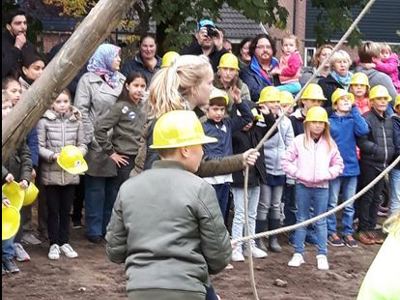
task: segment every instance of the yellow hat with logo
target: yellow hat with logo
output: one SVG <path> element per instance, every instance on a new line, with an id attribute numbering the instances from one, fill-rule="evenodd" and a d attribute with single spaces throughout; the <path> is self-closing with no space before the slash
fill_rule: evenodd
<path id="1" fill-rule="evenodd" d="M 20 214 L 18 209 L 13 206 L 8 206 L 3 205 L 2 208 L 2 240 L 7 240 L 11 238 L 17 234 L 20 224 Z"/>
<path id="2" fill-rule="evenodd" d="M 313 106 L 315 107 L 311 107 L 307 112 L 304 122 L 324 122 L 329 124 L 327 111 L 323 108 L 319 106 Z"/>
<path id="3" fill-rule="evenodd" d="M 276 87 L 272 86 L 267 86 L 262 89 L 260 93 L 259 99 L 257 103 L 258 104 L 260 104 L 268 102 L 280 102 L 280 92 Z"/>
<path id="4" fill-rule="evenodd" d="M 32 182 L 31 181 L 28 187 L 25 191 L 25 195 L 23 203 L 23 206 L 27 206 L 33 203 L 36 199 L 39 193 L 39 191 L 35 184 Z"/>
<path id="5" fill-rule="evenodd" d="M 323 92 L 322 88 L 317 84 L 315 83 L 312 83 L 308 84 L 301 96 L 300 99 L 303 100 L 308 100 L 306 99 L 315 100 L 327 100 L 324 95 Z"/>
<path id="6" fill-rule="evenodd" d="M 368 76 L 365 74 L 361 72 L 356 72 L 358 73 L 353 74 L 351 78 L 350 85 L 356 85 L 354 84 L 364 85 L 368 87 L 368 88 L 370 87 L 369 82 Z"/>
<path id="7" fill-rule="evenodd" d="M 355 99 L 353 94 L 343 89 L 339 88 L 337 88 L 332 94 L 331 98 L 332 102 L 332 105 L 335 105 L 339 99 L 340 99 L 343 97 L 348 97 L 348 99 L 352 102 L 350 103 L 354 103 Z"/>
<path id="8" fill-rule="evenodd" d="M 219 62 L 218 68 L 230 68 L 234 69 L 239 70 L 239 63 L 238 59 L 234 54 L 230 53 L 226 53 L 222 55 Z"/>
<path id="9" fill-rule="evenodd" d="M 385 98 L 386 101 L 391 101 L 392 98 L 389 93 L 386 87 L 382 85 L 375 85 L 377 86 L 372 87 L 369 94 L 369 99 L 372 100 L 376 98 Z"/>
<path id="10" fill-rule="evenodd" d="M 57 162 L 60 167 L 67 172 L 74 175 L 81 174 L 88 170 L 88 166 L 86 162 L 83 157 L 82 153 L 79 149 L 78 147 L 72 145 L 68 145 L 64 147 L 63 147 L 60 154 L 57 159 Z"/>
<path id="11" fill-rule="evenodd" d="M 171 65 L 176 59 L 176 58 L 180 56 L 179 53 L 178 53 L 174 51 L 169 51 L 165 53 L 162 58 L 161 68 L 167 67 L 171 66 Z"/>
<path id="12" fill-rule="evenodd" d="M 153 143 L 149 148 L 156 149 L 168 149 L 217 142 L 217 138 L 210 137 L 205 135 L 202 125 L 196 115 L 193 111 L 179 110 L 167 112 L 158 119 L 154 127 L 153 134 Z"/>
<path id="13" fill-rule="evenodd" d="M 13 206 L 19 210 L 22 207 L 25 195 L 25 191 L 20 187 L 19 183 L 12 181 L 13 182 L 3 184 L 2 188 L 2 192 L 3 196 L 7 198 L 10 202 L 12 206 Z"/>
<path id="14" fill-rule="evenodd" d="M 280 91 L 280 104 L 285 105 L 290 104 L 288 105 L 292 105 L 294 103 L 294 99 L 293 94 L 287 91 Z"/>

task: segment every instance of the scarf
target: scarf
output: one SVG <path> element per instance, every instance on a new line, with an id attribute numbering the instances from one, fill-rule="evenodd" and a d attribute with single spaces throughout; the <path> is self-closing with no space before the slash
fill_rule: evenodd
<path id="1" fill-rule="evenodd" d="M 250 63 L 250 69 L 258 75 L 258 77 L 262 80 L 264 84 L 269 86 L 273 84 L 273 80 L 272 76 L 269 75 L 269 71 L 278 66 L 279 65 L 278 60 L 274 57 L 272 57 L 269 68 L 268 72 L 262 69 L 262 68 L 255 56 L 253 56 Z"/>
<path id="2" fill-rule="evenodd" d="M 351 76 L 352 78 L 352 74 L 349 70 L 346 75 L 347 76 L 342 76 L 335 72 L 336 71 L 331 71 L 331 76 L 346 90 L 348 90 L 350 84 Z"/>
<path id="3" fill-rule="evenodd" d="M 112 63 L 114 59 L 120 52 L 120 47 L 110 44 L 101 44 L 97 49 L 90 59 L 88 63 L 87 70 L 98 75 L 103 78 L 110 87 L 114 88 L 117 86 L 118 72 L 112 70 Z"/>

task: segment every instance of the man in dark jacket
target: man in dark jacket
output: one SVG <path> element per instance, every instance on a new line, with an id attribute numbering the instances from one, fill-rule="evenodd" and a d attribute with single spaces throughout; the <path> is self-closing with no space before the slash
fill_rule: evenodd
<path id="1" fill-rule="evenodd" d="M 209 57 L 212 66 L 215 73 L 216 73 L 220 58 L 224 54 L 229 52 L 223 48 L 223 35 L 221 31 L 217 29 L 213 21 L 206 19 L 202 19 L 198 24 L 196 35 L 195 34 L 196 39 L 188 46 L 184 48 L 181 52 L 182 55 L 189 54 L 195 55 L 199 55 L 203 54 Z"/>

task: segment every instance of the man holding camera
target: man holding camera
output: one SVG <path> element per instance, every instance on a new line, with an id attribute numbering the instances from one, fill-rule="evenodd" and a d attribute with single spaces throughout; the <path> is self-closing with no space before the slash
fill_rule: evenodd
<path id="1" fill-rule="evenodd" d="M 223 47 L 223 33 L 217 29 L 213 21 L 206 19 L 202 19 L 204 20 L 199 21 L 196 34 L 195 35 L 196 39 L 188 46 L 181 51 L 182 55 L 186 54 L 199 55 L 203 54 L 209 57 L 211 65 L 212 65 L 214 72 L 217 72 L 217 67 L 219 63 L 220 57 L 227 52 Z"/>

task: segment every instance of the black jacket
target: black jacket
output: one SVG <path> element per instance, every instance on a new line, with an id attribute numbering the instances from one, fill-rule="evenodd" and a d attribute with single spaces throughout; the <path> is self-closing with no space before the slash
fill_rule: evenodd
<path id="1" fill-rule="evenodd" d="M 393 114 L 391 117 L 393 122 L 393 126 L 394 134 L 393 133 L 394 138 L 395 152 L 395 158 L 400 155 L 400 116 Z M 400 169 L 400 163 L 398 164 L 397 164 L 395 168 L 398 169 Z"/>
<path id="2" fill-rule="evenodd" d="M 6 183 L 5 182 L 5 177 L 10 173 L 12 174 L 17 182 L 19 182 L 24 179 L 29 182 L 31 181 L 32 165 L 31 154 L 25 140 L 21 145 L 11 154 L 8 160 L 2 162 L 2 184 Z"/>
<path id="3" fill-rule="evenodd" d="M 327 98 L 327 101 L 324 101 L 323 106 L 324 107 L 331 107 L 332 105 L 331 97 L 333 93 L 337 88 L 341 88 L 344 89 L 344 87 L 338 82 L 329 74 L 326 78 L 321 78 L 318 82 L 322 89 L 325 97 Z"/>

